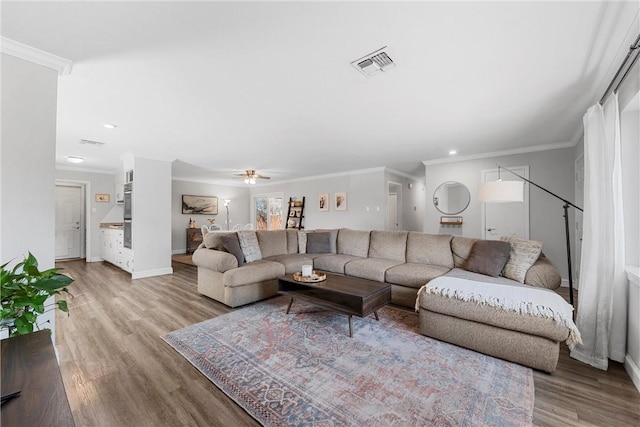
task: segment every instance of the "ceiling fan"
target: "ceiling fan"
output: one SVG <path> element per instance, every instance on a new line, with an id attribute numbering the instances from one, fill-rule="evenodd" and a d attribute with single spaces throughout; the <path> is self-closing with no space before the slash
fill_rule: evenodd
<path id="1" fill-rule="evenodd" d="M 244 178 L 244 182 L 247 184 L 256 184 L 256 179 L 270 179 L 270 177 L 262 175 L 257 174 L 255 170 L 251 169 L 247 169 L 244 173 L 233 174 L 239 177 Z"/>

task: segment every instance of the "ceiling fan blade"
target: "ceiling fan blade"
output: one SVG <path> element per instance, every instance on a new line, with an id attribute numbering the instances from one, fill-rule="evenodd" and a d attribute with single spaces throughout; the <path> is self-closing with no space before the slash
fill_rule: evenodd
<path id="1" fill-rule="evenodd" d="M 256 174 L 255 173 L 254 178 L 265 179 L 271 179 L 270 177 Z"/>

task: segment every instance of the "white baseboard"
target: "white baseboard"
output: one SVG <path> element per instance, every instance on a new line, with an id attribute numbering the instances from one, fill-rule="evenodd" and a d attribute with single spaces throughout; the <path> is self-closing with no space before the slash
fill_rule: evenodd
<path id="1" fill-rule="evenodd" d="M 173 274 L 173 270 L 170 266 L 169 268 L 158 269 L 154 270 L 140 271 L 134 271 L 134 273 L 132 273 L 132 279 L 137 279 L 157 276 L 164 275 Z"/>
<path id="2" fill-rule="evenodd" d="M 172 250 L 172 255 L 175 255 L 186 254 L 186 248 L 181 248 L 183 249 L 178 249 Z"/>
<path id="3" fill-rule="evenodd" d="M 561 281 L 561 287 L 569 288 L 569 283 L 568 279 L 562 278 Z M 575 278 L 573 281 L 573 289 L 575 290 L 579 289 L 579 283 Z"/>
<path id="4" fill-rule="evenodd" d="M 640 393 L 640 369 L 630 356 L 628 353 L 625 358 L 624 366 L 632 381 L 636 388 Z"/>
<path id="5" fill-rule="evenodd" d="M 105 261 L 100 257 L 93 257 L 89 259 L 85 259 L 86 262 L 100 262 Z"/>

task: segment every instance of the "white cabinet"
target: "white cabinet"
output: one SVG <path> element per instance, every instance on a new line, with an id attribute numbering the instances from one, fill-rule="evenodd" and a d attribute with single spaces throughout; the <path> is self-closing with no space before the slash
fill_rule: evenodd
<path id="1" fill-rule="evenodd" d="M 133 252 L 129 249 L 123 247 L 124 237 L 124 231 L 119 229 L 101 228 L 101 236 L 100 255 L 102 259 L 113 264 L 122 269 L 130 273 L 133 273 Z"/>
<path id="2" fill-rule="evenodd" d="M 124 183 L 123 181 L 119 181 L 115 183 L 115 188 L 114 192 L 115 198 L 115 203 L 119 204 L 123 204 L 124 202 Z"/>

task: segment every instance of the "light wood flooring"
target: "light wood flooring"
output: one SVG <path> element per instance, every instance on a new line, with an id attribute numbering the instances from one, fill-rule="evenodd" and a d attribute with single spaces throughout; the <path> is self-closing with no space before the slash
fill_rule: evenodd
<path id="1" fill-rule="evenodd" d="M 170 332 L 233 310 L 196 292 L 196 267 L 173 262 L 174 274 L 132 281 L 130 275 L 106 263 L 86 263 L 81 260 L 59 264 L 77 280 L 70 287 L 75 298 L 69 301 L 70 317 L 58 311 L 56 322 L 57 345 L 63 378 L 76 426 L 256 426 L 256 422 L 159 337 Z M 543 426 L 597 425 L 602 426 L 640 426 L 640 395 L 631 382 L 622 365 L 613 362 L 606 373 L 571 359 L 563 344 L 558 370 L 552 375 L 534 371 L 536 393 L 534 423 Z"/>

